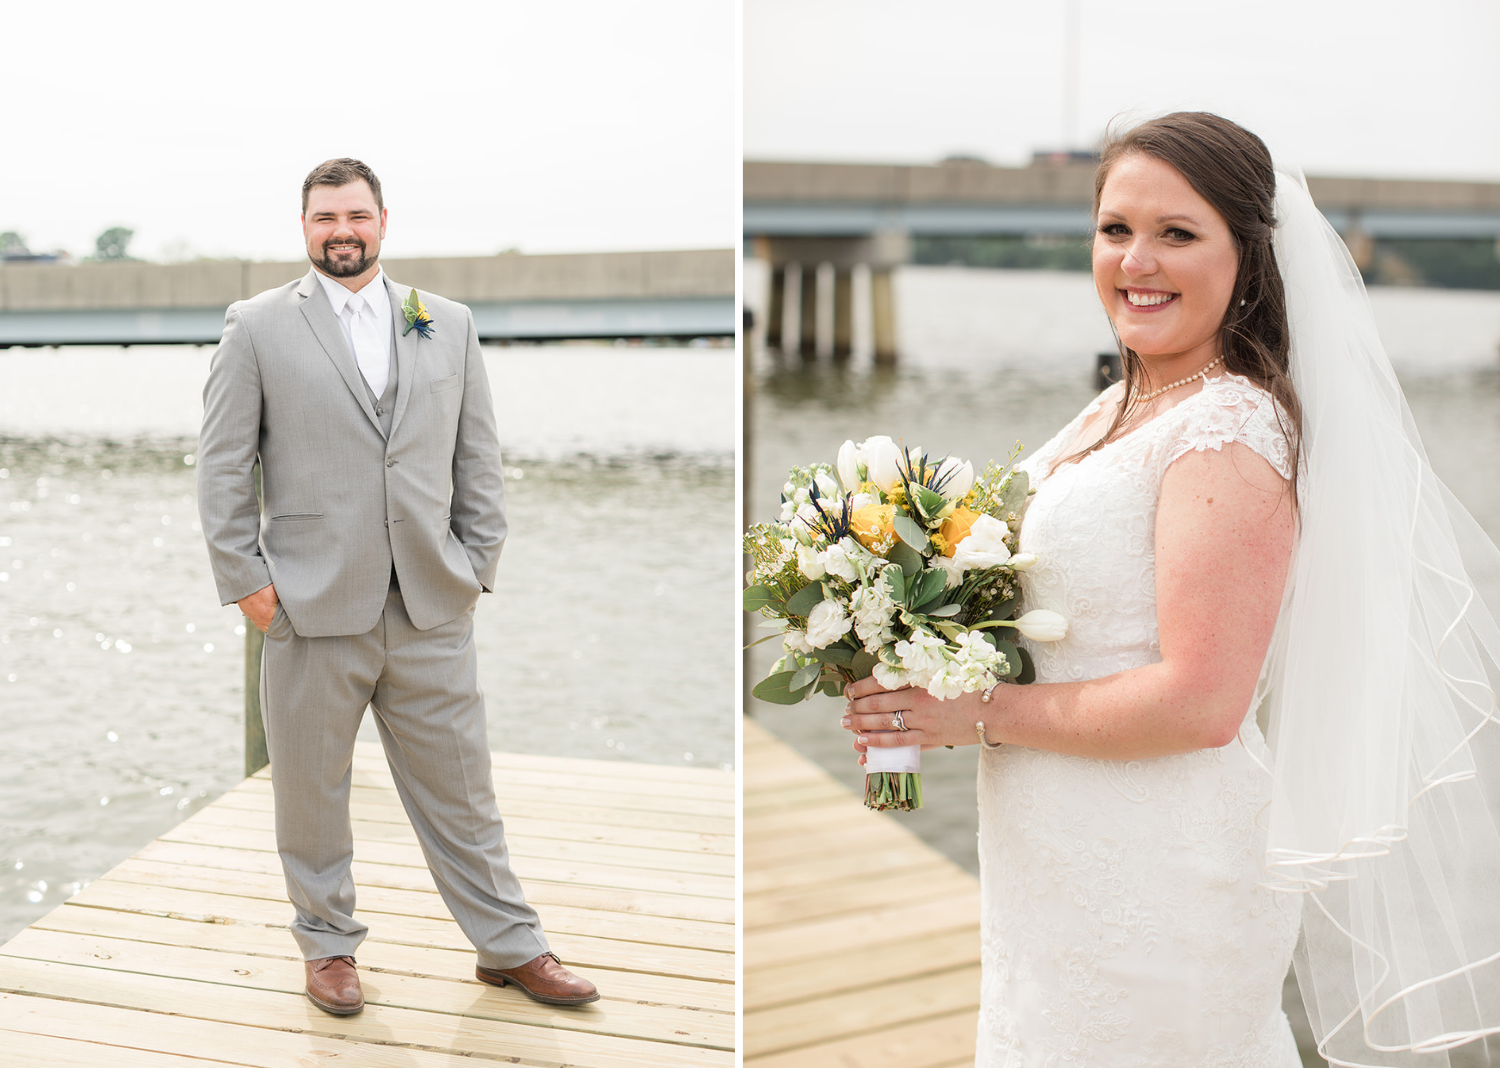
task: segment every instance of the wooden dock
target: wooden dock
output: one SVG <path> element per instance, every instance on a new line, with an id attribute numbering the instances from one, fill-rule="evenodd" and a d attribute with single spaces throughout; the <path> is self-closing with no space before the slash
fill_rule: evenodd
<path id="1" fill-rule="evenodd" d="M 979 991 L 979 899 L 977 879 L 902 828 L 899 817 L 872 812 L 829 775 L 747 718 L 744 725 L 743 900 L 744 1068 L 938 1068 L 973 1064 Z"/>
<path id="2" fill-rule="evenodd" d="M 564 1009 L 536 1004 L 513 988 L 492 988 L 473 979 L 475 955 L 434 889 L 377 745 L 361 743 L 356 757 L 352 806 L 359 913 L 371 931 L 357 955 L 367 1007 L 352 1018 L 328 1016 L 304 998 L 301 959 L 287 926 L 291 917 L 274 843 L 270 780 L 264 770 L 183 822 L 0 948 L 0 1063 L 31 1068 L 187 1068 L 191 1066 L 421 1068 L 492 1063 L 610 1068 L 728 1068 L 735 1063 L 735 795 L 733 774 L 718 771 L 495 753 L 496 781 L 513 864 L 561 959 L 597 984 L 604 998 L 592 1005 Z"/>

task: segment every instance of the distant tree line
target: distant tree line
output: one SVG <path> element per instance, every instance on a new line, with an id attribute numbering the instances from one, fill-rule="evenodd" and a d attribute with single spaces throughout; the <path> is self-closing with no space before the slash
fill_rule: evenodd
<path id="1" fill-rule="evenodd" d="M 88 261 L 103 262 L 122 262 L 135 260 L 129 253 L 129 245 L 135 233 L 131 228 L 117 226 L 106 229 L 96 239 L 94 256 L 85 257 Z M 67 254 L 39 254 L 32 251 L 21 234 L 14 231 L 0 232 L 0 261 L 24 261 L 40 259 L 53 259 Z"/>

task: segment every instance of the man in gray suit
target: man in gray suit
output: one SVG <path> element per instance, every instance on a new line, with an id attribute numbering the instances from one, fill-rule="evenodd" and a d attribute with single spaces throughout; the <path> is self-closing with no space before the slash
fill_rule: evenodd
<path id="1" fill-rule="evenodd" d="M 377 177 L 360 161 L 336 158 L 313 169 L 302 186 L 303 228 L 312 268 L 303 279 L 230 306 L 208 379 L 198 462 L 200 512 L 221 602 L 235 603 L 265 635 L 261 692 L 275 799 L 277 841 L 295 917 L 291 928 L 306 961 L 307 995 L 325 1011 L 346 1016 L 364 1007 L 353 955 L 368 929 L 355 919 L 349 798 L 354 740 L 366 706 L 372 708 L 395 783 L 441 895 L 479 955 L 476 977 L 556 1005 L 597 1001 L 595 986 L 561 967 L 511 870 L 492 785 L 484 703 L 478 690 L 472 621 L 476 598 L 492 589 L 506 528 L 494 411 L 473 319 L 468 308 L 385 278 L 378 260 L 387 217 Z M 260 459 L 265 507 L 259 505 L 252 473 Z"/>

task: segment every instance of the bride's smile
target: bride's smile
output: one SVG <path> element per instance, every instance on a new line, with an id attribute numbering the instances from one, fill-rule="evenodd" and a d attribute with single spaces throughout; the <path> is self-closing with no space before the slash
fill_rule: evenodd
<path id="1" fill-rule="evenodd" d="M 1144 154 L 1132 154 L 1114 163 L 1102 191 L 1093 246 L 1093 270 L 1098 294 L 1123 343 L 1142 357 L 1150 377 L 1158 384 L 1190 374 L 1219 355 L 1219 333 L 1237 275 L 1239 252 L 1226 220 L 1171 165 Z"/>

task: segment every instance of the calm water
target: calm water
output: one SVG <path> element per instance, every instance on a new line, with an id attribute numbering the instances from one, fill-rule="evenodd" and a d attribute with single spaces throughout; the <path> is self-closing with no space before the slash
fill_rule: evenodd
<path id="1" fill-rule="evenodd" d="M 0 350 L 0 942 L 240 779 L 243 765 L 243 621 L 234 607 L 219 608 L 197 522 L 192 456 L 210 348 Z M 475 628 L 493 748 L 692 766 L 733 767 L 733 614 L 737 596 L 733 451 L 735 356 L 727 350 L 545 346 L 486 350 L 501 432 L 511 526 L 496 593 L 481 599 Z"/>
<path id="2" fill-rule="evenodd" d="M 1087 275 L 908 267 L 896 276 L 898 326 L 903 356 L 897 368 L 875 369 L 862 353 L 842 363 L 756 351 L 751 395 L 748 520 L 772 516 L 786 471 L 792 463 L 833 460 L 840 442 L 882 432 L 940 454 L 953 453 L 979 462 L 1005 456 L 1016 441 L 1039 448 L 1092 398 L 1092 355 L 1113 345 Z M 1500 294 L 1377 290 L 1371 294 L 1383 338 L 1397 367 L 1435 469 L 1493 537 L 1500 536 Z M 977 746 L 923 753 L 925 809 L 896 817 L 972 872 L 977 872 L 974 784 Z M 838 727 L 843 701 L 818 697 L 790 709 L 747 700 L 746 711 L 854 789 L 864 785 L 846 733 Z M 751 650 L 746 679 L 761 679 L 777 654 L 774 642 Z M 765 287 L 762 267 L 751 261 L 746 270 L 746 296 L 753 306 Z"/>

